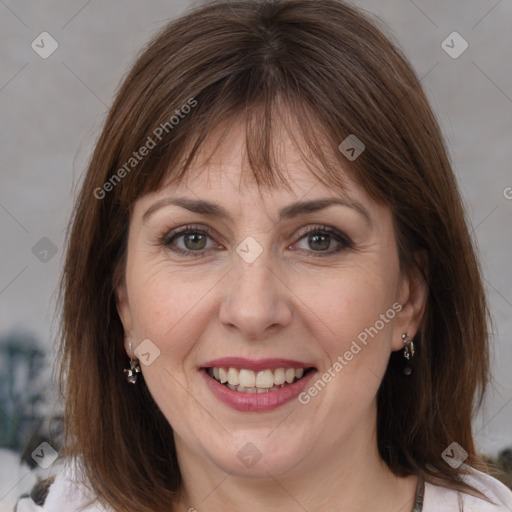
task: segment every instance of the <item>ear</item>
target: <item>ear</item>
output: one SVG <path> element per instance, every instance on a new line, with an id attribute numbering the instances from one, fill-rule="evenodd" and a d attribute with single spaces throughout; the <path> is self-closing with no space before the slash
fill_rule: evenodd
<path id="1" fill-rule="evenodd" d="M 403 349 L 403 345 L 402 334 L 407 333 L 412 340 L 418 331 L 426 306 L 428 298 L 428 285 L 425 276 L 428 276 L 428 257 L 426 251 L 421 250 L 414 255 L 415 264 L 403 274 L 400 285 L 398 302 L 402 307 L 396 317 L 391 345 L 393 351 L 399 350 Z"/>
<path id="2" fill-rule="evenodd" d="M 129 357 L 136 358 L 132 349 L 130 351 L 129 342 L 132 337 L 133 322 L 132 315 L 127 293 L 125 281 L 122 284 L 118 285 L 115 291 L 117 311 L 123 325 L 124 333 L 124 342 L 125 350 Z"/>

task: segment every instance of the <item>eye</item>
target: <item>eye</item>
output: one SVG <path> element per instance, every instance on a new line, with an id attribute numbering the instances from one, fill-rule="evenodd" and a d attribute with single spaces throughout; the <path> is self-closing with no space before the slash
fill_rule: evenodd
<path id="1" fill-rule="evenodd" d="M 167 247 L 175 253 L 196 256 L 204 256 L 208 250 L 218 246 L 210 244 L 209 248 L 207 245 L 210 238 L 211 239 L 212 234 L 210 230 L 204 227 L 192 226 L 185 226 L 167 233 L 162 239 L 161 244 Z"/>
<path id="2" fill-rule="evenodd" d="M 303 242 L 303 246 L 298 249 L 316 253 L 315 256 L 325 256 L 340 252 L 343 249 L 352 247 L 352 242 L 349 237 L 337 230 L 326 226 L 311 226 L 306 229 L 301 231 L 296 235 L 301 239 L 294 245 L 296 246 L 302 242 Z"/>
<path id="3" fill-rule="evenodd" d="M 190 225 L 178 228 L 166 234 L 161 241 L 161 245 L 165 246 L 175 253 L 187 256 L 195 257 L 206 256 L 209 250 L 220 247 L 213 241 L 213 235 L 210 229 L 202 226 L 197 226 Z M 301 231 L 295 236 L 300 239 L 292 247 L 301 251 L 308 252 L 314 256 L 326 256 L 334 254 L 353 246 L 352 242 L 348 236 L 333 228 L 321 225 L 323 226 L 311 226 Z M 300 247 L 301 242 L 303 246 Z"/>

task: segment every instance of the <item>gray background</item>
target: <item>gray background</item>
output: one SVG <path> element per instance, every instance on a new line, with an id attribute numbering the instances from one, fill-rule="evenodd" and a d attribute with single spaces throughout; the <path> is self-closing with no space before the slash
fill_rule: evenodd
<path id="1" fill-rule="evenodd" d="M 53 359 L 51 348 L 56 334 L 55 309 L 56 290 L 64 252 L 65 232 L 75 193 L 103 120 L 121 79 L 144 42 L 169 20 L 197 2 L 152 0 L 143 3 L 135 0 L 46 1 L 0 0 L 0 177 L 0 222 L 1 244 L 0 277 L 0 334 L 20 328 L 35 334 Z M 383 0 L 364 0 L 353 2 L 382 18 L 420 76 L 446 136 L 479 250 L 495 323 L 494 386 L 483 411 L 474 422 L 479 446 L 491 455 L 512 444 L 512 273 L 510 268 L 512 204 L 512 88 L 512 1 L 508 0 Z M 30 47 L 33 40 L 47 30 L 60 46 L 49 58 L 43 59 Z M 456 60 L 448 55 L 440 44 L 455 30 L 470 44 L 467 50 Z M 54 244 L 58 252 L 45 263 L 31 249 L 45 236 Z M 12 459 L 0 458 L 0 467 L 12 475 Z M 0 482 L 0 502 L 10 486 Z"/>

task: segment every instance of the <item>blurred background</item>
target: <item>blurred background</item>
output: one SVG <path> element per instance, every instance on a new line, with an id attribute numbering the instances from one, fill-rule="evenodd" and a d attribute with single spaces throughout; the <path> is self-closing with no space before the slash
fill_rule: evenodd
<path id="1" fill-rule="evenodd" d="M 168 21 L 199 2 L 180 0 L 51 0 L 35 2 L 26 0 L 0 0 L 0 348 L 0 510 L 12 510 L 16 497 L 53 470 L 58 453 L 62 425 L 53 369 L 58 324 L 55 312 L 58 280 L 64 258 L 66 230 L 74 197 L 104 119 L 119 83 L 143 44 Z M 355 0 L 351 2 L 379 17 L 387 26 L 387 32 L 402 48 L 420 77 L 445 134 L 479 250 L 494 321 L 493 387 L 474 426 L 480 449 L 506 468 L 512 468 L 512 333 L 512 272 L 510 265 L 512 250 L 512 30 L 512 2 L 508 0 Z M 84 360 L 84 378 L 88 366 Z"/>

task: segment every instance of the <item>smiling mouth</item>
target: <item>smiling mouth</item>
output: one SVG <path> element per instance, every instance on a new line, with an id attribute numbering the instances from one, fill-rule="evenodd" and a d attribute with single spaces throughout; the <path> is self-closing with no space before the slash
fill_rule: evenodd
<path id="1" fill-rule="evenodd" d="M 228 367 L 210 367 L 205 369 L 207 374 L 213 379 L 232 390 L 244 393 L 267 393 L 277 391 L 294 383 L 302 379 L 312 368 L 280 368 L 255 371 L 248 369 Z"/>

